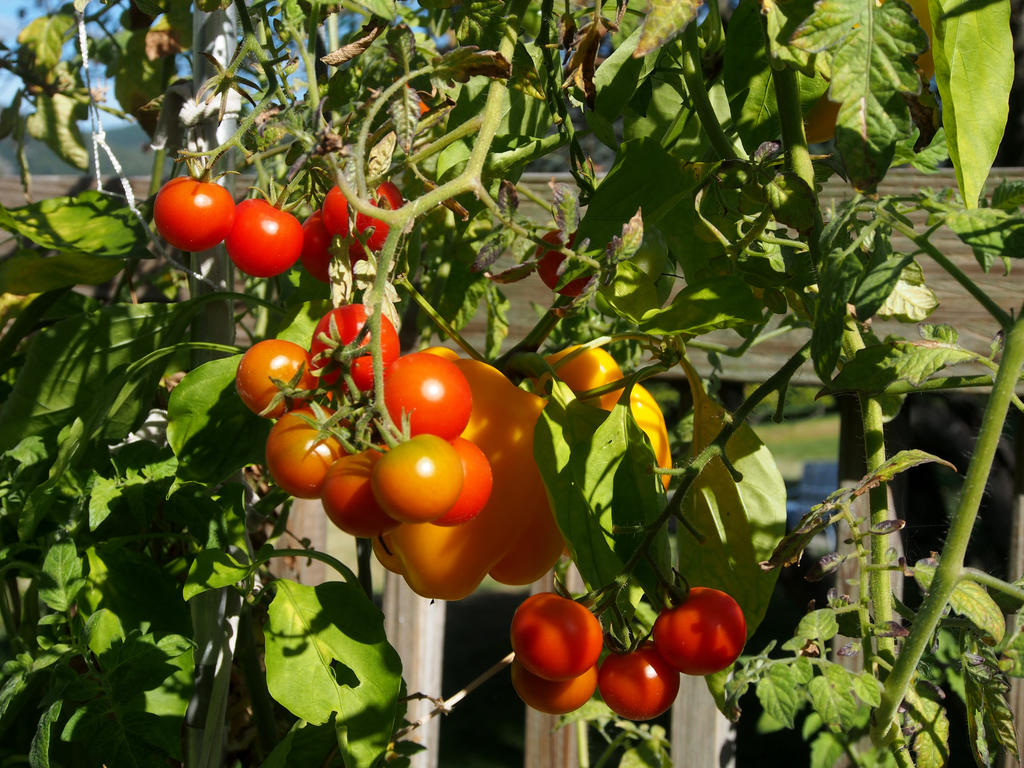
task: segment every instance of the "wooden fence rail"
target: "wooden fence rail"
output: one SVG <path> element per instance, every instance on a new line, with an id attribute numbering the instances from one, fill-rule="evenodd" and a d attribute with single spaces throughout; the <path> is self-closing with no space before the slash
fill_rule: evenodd
<path id="1" fill-rule="evenodd" d="M 401 579 L 388 573 L 383 597 L 389 637 L 402 656 L 409 689 L 437 697 L 449 691 L 441 673 L 446 605 L 413 596 Z M 734 732 L 727 721 L 719 715 L 702 680 L 687 679 L 682 686 L 672 716 L 673 765 L 677 768 L 728 768 L 735 765 Z M 942 303 L 929 322 L 950 324 L 957 328 L 966 347 L 987 352 L 997 328 L 993 320 L 945 273 L 921 257 L 928 284 Z M 526 721 L 524 768 L 562 768 L 576 764 L 576 736 L 571 729 L 552 730 L 556 719 L 531 712 Z M 724 381 L 759 382 L 778 369 L 807 338 L 807 332 L 793 332 L 754 347 L 740 359 L 723 356 L 718 376 Z M 940 231 L 932 241 L 1002 306 L 1017 310 L 1024 295 L 1024 281 L 1019 270 L 1006 277 L 998 270 L 985 275 L 970 250 L 951 234 Z M 532 278 L 504 287 L 513 307 L 510 320 L 509 338 L 520 338 L 536 320 L 530 302 L 546 305 L 552 294 L 537 280 Z M 922 188 L 956 187 L 951 169 L 928 177 L 909 169 L 892 170 L 879 191 L 883 194 L 911 194 Z M 339 549 L 336 540 L 329 543 L 325 516 L 318 513 L 316 502 L 302 502 L 303 535 L 319 548 Z M 34 178 L 33 198 L 43 199 L 87 187 L 83 179 L 67 176 Z M 1024 528 L 1020 508 L 1024 501 L 1018 472 L 1018 505 L 1013 514 L 1011 578 L 1024 574 Z M 434 718 L 416 736 L 429 748 L 413 758 L 414 768 L 435 768 L 437 764 L 440 718 Z M 16 178 L 1 178 L 0 203 L 7 208 L 22 205 L 27 200 Z M 850 193 L 844 185 L 828 183 L 821 192 L 823 201 L 839 201 Z M 528 175 L 522 180 L 542 196 L 548 195 L 547 183 L 553 176 Z M 466 330 L 469 341 L 482 345 L 485 321 L 476 317 Z M 1024 168 L 1006 168 L 993 171 L 992 185 L 1005 178 L 1024 180 Z M 305 572 L 297 562 L 290 576 L 305 580 L 324 578 L 322 572 Z M 426 699 L 411 706 L 408 719 L 415 720 L 433 705 Z M 808 365 L 798 373 L 795 383 L 816 385 L 813 372 Z M 136 194 L 144 198 L 148 188 L 148 178 L 131 179 Z M 1018 723 L 1024 711 L 1024 694 L 1018 690 L 1014 708 Z M 712 369 L 706 357 L 696 352 L 695 361 L 703 374 Z M 730 331 L 712 335 L 726 345 L 739 340 Z M 874 329 L 883 337 L 890 326 L 879 322 Z M 909 243 L 896 241 L 896 248 L 909 248 Z M 548 588 L 550 581 L 537 584 L 534 589 Z M 846 422 L 840 432 L 852 434 Z"/>

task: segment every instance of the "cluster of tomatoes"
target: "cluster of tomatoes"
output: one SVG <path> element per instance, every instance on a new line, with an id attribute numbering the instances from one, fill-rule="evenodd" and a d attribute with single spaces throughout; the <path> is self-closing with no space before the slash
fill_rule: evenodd
<path id="1" fill-rule="evenodd" d="M 389 231 L 388 225 L 375 218 L 359 212 L 354 216 L 354 225 L 350 223 L 351 213 L 346 199 L 337 186 L 329 191 L 320 207 L 303 224 L 292 214 L 261 199 L 248 199 L 236 205 L 230 193 L 218 183 L 182 176 L 169 180 L 159 191 L 154 202 L 154 223 L 158 231 L 168 243 L 184 251 L 197 252 L 207 250 L 223 242 L 230 258 L 237 268 L 251 276 L 270 277 L 284 273 L 300 260 L 310 275 L 328 283 L 331 258 L 330 244 L 334 236 L 350 239 L 348 254 L 352 263 L 365 258 L 367 248 L 375 252 L 381 249 Z M 403 204 L 402 194 L 389 180 L 377 187 L 374 205 L 395 209 Z"/>
<path id="2" fill-rule="evenodd" d="M 367 310 L 361 303 L 334 308 L 317 323 L 309 348 L 279 338 L 258 342 L 242 356 L 236 376 L 236 388 L 243 402 L 254 412 L 276 420 L 266 442 L 266 468 L 277 485 L 297 498 L 320 498 L 330 519 L 341 529 L 355 536 L 376 537 L 406 523 L 463 524 L 477 515 L 490 497 L 492 478 L 489 460 L 474 443 L 460 436 L 470 418 L 472 395 L 468 383 L 458 367 L 441 353 L 421 352 L 399 356 L 399 338 L 391 322 L 382 315 L 379 336 L 382 363 L 385 406 L 398 431 L 409 438 L 387 447 L 382 440 L 362 450 L 354 450 L 350 438 L 359 432 L 360 420 L 372 421 L 372 409 L 356 408 L 346 415 L 331 412 L 331 405 L 343 400 L 366 406 L 363 394 L 374 389 L 373 359 L 368 350 Z M 380 436 L 371 426 L 365 434 Z"/>
<path id="3" fill-rule="evenodd" d="M 522 700 L 532 708 L 551 714 L 564 714 L 579 708 L 598 691 L 609 708 L 621 717 L 639 721 L 653 719 L 668 710 L 678 693 L 681 674 L 708 675 L 726 668 L 737 659 L 746 641 L 746 624 L 741 608 L 729 594 L 712 588 L 693 587 L 682 602 L 659 613 L 649 638 L 630 651 L 608 653 L 601 659 L 604 642 L 602 626 L 593 613 L 582 604 L 550 592 L 533 595 L 520 605 L 513 618 L 510 632 L 514 658 L 511 667 L 512 684 Z"/>

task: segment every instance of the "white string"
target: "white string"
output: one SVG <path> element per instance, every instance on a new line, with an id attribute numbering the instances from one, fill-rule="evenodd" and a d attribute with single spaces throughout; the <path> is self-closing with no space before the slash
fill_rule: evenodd
<path id="1" fill-rule="evenodd" d="M 164 258 L 175 267 L 215 290 L 224 290 L 225 286 L 216 284 L 203 275 L 176 260 L 171 253 L 171 249 L 167 248 L 157 239 L 137 207 L 134 193 L 130 182 L 125 176 L 121 165 L 107 142 L 98 104 L 93 94 L 89 69 L 88 40 L 84 19 L 84 11 L 87 1 L 80 10 L 76 7 L 75 12 L 78 30 L 78 40 L 85 84 L 89 94 L 89 111 L 94 164 L 97 190 L 102 194 L 107 194 L 103 188 L 100 164 L 100 149 L 102 148 L 123 188 L 126 201 L 129 208 L 141 224 L 151 243 Z"/>

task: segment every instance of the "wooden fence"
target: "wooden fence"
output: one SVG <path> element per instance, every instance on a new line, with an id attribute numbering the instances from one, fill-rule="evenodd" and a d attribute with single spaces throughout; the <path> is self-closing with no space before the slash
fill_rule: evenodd
<path id="1" fill-rule="evenodd" d="M 446 607 L 445 602 L 425 600 L 412 593 L 400 578 L 387 574 L 383 598 L 389 636 L 403 658 L 408 690 L 437 698 L 452 694 L 451 686 L 467 682 L 443 680 L 441 674 Z M 679 768 L 726 767 L 735 765 L 732 726 L 716 711 L 703 680 L 685 677 L 672 716 L 673 765 Z M 928 322 L 948 323 L 960 330 L 962 343 L 972 349 L 986 352 L 997 330 L 996 323 L 941 270 L 922 258 L 927 281 L 942 303 Z M 557 718 L 529 711 L 526 721 L 524 768 L 563 768 L 577 764 L 575 734 L 571 729 L 553 730 Z M 738 382 L 761 381 L 779 368 L 806 339 L 808 333 L 795 331 L 751 348 L 741 359 L 721 355 L 720 379 Z M 983 273 L 970 250 L 951 233 L 941 231 L 931 240 L 1002 306 L 1016 310 L 1024 297 L 1024 282 L 1018 269 L 1006 278 L 1000 268 L 989 274 Z M 534 323 L 531 301 L 545 306 L 552 295 L 538 280 L 528 279 L 505 287 L 513 308 L 508 336 L 520 338 Z M 336 531 L 330 535 L 318 502 L 297 501 L 292 532 L 316 546 L 336 552 L 343 546 Z M 928 177 L 912 170 L 896 169 L 891 172 L 879 192 L 912 194 L 921 188 L 955 187 L 955 179 L 950 169 Z M 857 457 L 862 450 L 850 416 L 842 416 L 840 454 L 840 484 L 859 479 Z M 1018 471 L 1013 521 L 1010 576 L 1024 575 L 1024 527 L 1020 510 L 1024 507 L 1024 472 Z M 435 768 L 437 761 L 441 717 L 434 717 L 414 734 L 428 749 L 413 758 L 414 768 Z M 34 178 L 32 198 L 42 199 L 86 187 L 80 178 L 60 176 Z M 290 577 L 313 584 L 326 577 L 319 564 L 298 561 L 284 565 Z M 0 178 L 0 204 L 11 208 L 25 203 L 26 198 L 17 178 Z M 840 201 L 850 192 L 840 183 L 828 183 L 822 191 L 822 201 Z M 466 335 L 472 343 L 483 344 L 484 320 L 477 318 L 470 322 Z M 426 714 L 434 705 L 429 699 L 411 702 L 408 718 L 411 722 Z M 543 197 L 551 175 L 528 175 L 522 180 Z M 1024 168 L 1006 168 L 993 171 L 992 185 L 1005 178 L 1024 180 Z M 1015 683 L 1012 702 L 1019 726 L 1024 711 L 1024 688 Z M 798 373 L 794 383 L 814 385 L 818 382 L 808 365 Z M 708 358 L 696 351 L 693 358 L 702 374 L 712 372 Z M 739 338 L 727 331 L 711 335 L 715 341 L 735 345 Z M 137 195 L 145 196 L 149 179 L 133 178 L 131 183 Z M 888 326 L 880 322 L 874 330 L 884 337 Z M 550 581 L 534 584 L 534 591 L 550 587 Z M 896 247 L 906 249 L 910 243 L 896 241 Z"/>

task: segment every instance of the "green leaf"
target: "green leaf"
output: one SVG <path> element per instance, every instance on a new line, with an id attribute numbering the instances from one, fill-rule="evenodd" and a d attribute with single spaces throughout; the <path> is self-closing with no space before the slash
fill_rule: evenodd
<path id="1" fill-rule="evenodd" d="M 197 553 L 190 567 L 183 592 L 183 597 L 187 601 L 196 595 L 207 590 L 233 586 L 249 576 L 250 568 L 240 564 L 225 551 L 214 549 L 204 549 Z"/>
<path id="2" fill-rule="evenodd" d="M 639 324 L 642 331 L 657 334 L 686 334 L 699 335 L 713 330 L 752 324 L 761 320 L 761 307 L 743 278 L 732 276 L 720 276 L 687 286 L 675 294 L 668 306 L 663 309 L 654 308 L 644 314 Z"/>
<path id="3" fill-rule="evenodd" d="M 26 129 L 32 137 L 42 141 L 63 160 L 76 168 L 84 170 L 89 168 L 90 157 L 76 122 L 86 117 L 86 107 L 84 103 L 60 93 L 50 95 L 41 94 L 36 96 L 36 110 L 24 120 Z"/>
<path id="4" fill-rule="evenodd" d="M 731 437 L 726 446 L 726 454 L 732 465 L 743 477 L 737 483 L 720 458 L 713 458 L 698 477 L 683 503 L 683 515 L 703 539 L 699 540 L 682 526 L 677 534 L 679 571 L 689 584 L 718 588 L 730 594 L 742 607 L 749 634 L 758 626 L 768 606 L 778 571 L 764 571 L 759 564 L 767 560 L 785 532 L 785 484 L 771 453 L 748 425 L 742 425 Z M 717 437 L 726 419 L 725 410 L 704 392 L 700 377 L 683 358 L 694 404 L 692 451 L 695 455 Z"/>
<path id="5" fill-rule="evenodd" d="M 564 384 L 555 381 L 551 397 L 537 422 L 534 439 L 534 455 L 549 494 L 559 527 L 565 536 L 584 581 L 592 590 L 609 584 L 622 574 L 624 565 L 635 553 L 644 536 L 642 528 L 658 517 L 665 504 L 663 487 L 652 471 L 655 461 L 652 449 L 633 419 L 627 406 L 617 404 L 609 413 L 576 400 Z M 646 558 L 638 562 L 634 575 L 650 597 L 660 594 L 658 579 Z M 649 546 L 650 560 L 667 570 L 668 538 L 662 530 Z M 629 499 L 629 503 L 615 503 L 619 499 Z"/>
<path id="6" fill-rule="evenodd" d="M 88 548 L 85 553 L 89 565 L 86 591 L 79 597 L 79 606 L 87 615 L 106 608 L 117 616 L 126 633 L 145 627 L 157 632 L 185 633 L 190 631 L 191 626 L 188 608 L 181 598 L 181 585 L 176 575 L 149 556 L 118 543 L 104 542 Z"/>
<path id="7" fill-rule="evenodd" d="M 313 725 L 299 719 L 261 764 L 259 768 L 302 768 L 313 765 L 328 765 L 328 758 L 337 748 L 338 742 L 333 719 L 324 725 Z"/>
<path id="8" fill-rule="evenodd" d="M 98 657 L 96 674 L 100 685 L 100 695 L 91 699 L 72 714 L 62 733 L 62 739 L 74 743 L 88 755 L 92 763 L 134 767 L 166 765 L 167 760 L 181 758 L 181 731 L 188 702 L 188 681 L 181 678 L 191 666 L 192 644 L 183 636 L 171 635 L 158 639 L 153 635 L 132 632 L 122 641 L 117 641 Z M 148 697 L 161 689 L 168 680 L 174 680 L 179 691 L 171 707 L 167 696 L 159 697 L 159 707 Z"/>
<path id="9" fill-rule="evenodd" d="M 971 247 L 980 265 L 988 272 L 996 258 L 1002 259 L 1006 270 L 1009 271 L 1009 259 L 1020 257 L 1024 245 L 1024 217 L 1015 211 L 1009 212 L 994 208 L 975 208 L 977 209 L 955 211 L 946 215 L 945 222 L 957 235 L 962 241 Z"/>
<path id="10" fill-rule="evenodd" d="M 1004 2 L 966 3 L 955 0 L 930 0 L 928 4 L 933 27 L 932 52 L 947 144 L 962 196 L 968 208 L 976 208 L 1004 132 L 1008 114 L 1008 100 L 1014 76 L 1013 41 L 1010 20 L 1010 3 Z"/>
<path id="11" fill-rule="evenodd" d="M 89 616 L 86 622 L 85 633 L 86 642 L 91 652 L 98 657 L 105 653 L 116 643 L 123 643 L 126 637 L 121 621 L 114 612 L 103 607 Z"/>
<path id="12" fill-rule="evenodd" d="M 811 355 L 815 371 L 822 381 L 828 381 L 839 359 L 842 348 L 842 339 L 846 324 L 847 308 L 863 270 L 860 260 L 850 248 L 828 254 L 821 269 L 819 285 L 820 294 L 816 304 L 811 343 Z"/>
<path id="13" fill-rule="evenodd" d="M 846 754 L 846 743 L 830 731 L 821 731 L 811 744 L 810 755 L 810 768 L 834 768 Z"/>
<path id="14" fill-rule="evenodd" d="M 795 716 L 805 701 L 802 687 L 798 683 L 796 675 L 789 665 L 782 663 L 776 663 L 769 668 L 768 674 L 761 678 L 756 687 L 756 694 L 765 712 L 788 728 L 793 729 L 795 725 Z"/>
<path id="15" fill-rule="evenodd" d="M 978 355 L 958 346 L 934 341 L 896 341 L 877 344 L 858 350 L 851 360 L 847 362 L 839 373 L 822 391 L 830 393 L 855 391 L 880 392 L 898 381 L 905 381 L 916 387 L 933 375 L 947 367 L 976 360 Z"/>
<path id="16" fill-rule="evenodd" d="M 38 722 L 37 729 L 32 739 L 28 756 L 30 768 L 50 768 L 50 745 L 53 725 L 58 721 L 64 700 L 58 699 L 50 704 Z"/>
<path id="17" fill-rule="evenodd" d="M 970 742 L 978 765 L 991 765 L 1003 748 L 1010 754 L 1019 759 L 1019 753 L 1013 715 L 1007 701 L 1009 685 L 1005 677 L 996 667 L 993 660 L 985 656 L 980 658 L 964 655 L 963 660 L 965 694 Z"/>
<path id="18" fill-rule="evenodd" d="M 853 690 L 863 703 L 871 707 L 879 707 L 881 700 L 881 684 L 877 678 L 869 671 L 863 671 L 858 675 L 852 676 Z"/>
<path id="19" fill-rule="evenodd" d="M 49 550 L 44 559 L 39 589 L 39 596 L 53 611 L 66 612 L 75 601 L 78 594 L 85 585 L 82 562 L 74 542 L 66 539 L 54 544 Z"/>
<path id="20" fill-rule="evenodd" d="M 823 662 L 821 669 L 823 674 L 816 675 L 808 685 L 808 692 L 812 705 L 833 733 L 851 729 L 854 725 L 857 714 L 857 704 L 855 699 L 850 696 L 851 680 L 852 675 L 844 668 L 835 663 Z"/>
<path id="21" fill-rule="evenodd" d="M 809 232 L 814 226 L 818 210 L 816 193 L 795 172 L 785 171 L 777 174 L 765 187 L 765 194 L 775 216 L 778 221 L 800 232 Z"/>
<path id="22" fill-rule="evenodd" d="M 168 405 L 168 441 L 179 460 L 178 475 L 180 479 L 209 482 L 219 481 L 250 463 L 261 463 L 270 422 L 253 414 L 238 397 L 234 382 L 241 354 L 208 362 L 189 372 L 172 393 Z"/>
<path id="23" fill-rule="evenodd" d="M 641 34 L 634 53 L 634 57 L 642 57 L 659 49 L 672 40 L 695 18 L 699 4 L 693 0 L 650 0 L 649 9 L 641 25 Z"/>
<path id="24" fill-rule="evenodd" d="M 336 712 L 338 724 L 347 734 L 341 745 L 346 766 L 361 768 L 371 766 L 384 751 L 393 733 L 401 681 L 401 661 L 385 637 L 382 615 L 356 582 L 329 582 L 310 588 L 284 579 L 276 581 L 276 594 L 270 606 L 265 630 L 267 682 L 271 695 L 296 716 L 313 724 L 325 724 Z"/>
<path id="25" fill-rule="evenodd" d="M 794 637 L 781 646 L 786 650 L 799 651 L 809 642 L 822 645 L 839 633 L 839 628 L 835 613 L 832 609 L 825 608 L 814 610 L 802 617 L 794 633 Z"/>
<path id="26" fill-rule="evenodd" d="M 95 285 L 105 283 L 123 269 L 123 263 L 107 258 L 98 258 L 88 254 L 76 252 L 59 253 L 50 257 L 42 257 L 36 252 L 24 248 L 0 263 L 0 293 L 28 294 L 39 293 L 80 284 Z"/>
<path id="27" fill-rule="evenodd" d="M 601 181 L 591 198 L 580 224 L 576 239 L 578 243 L 589 237 L 592 247 L 604 248 L 616 236 L 620 235 L 624 225 L 638 210 L 642 208 L 645 226 L 653 226 L 684 200 L 692 208 L 693 193 L 700 179 L 699 167 L 688 165 L 666 151 L 655 138 L 645 138 L 626 142 L 621 147 L 613 166 Z"/>
<path id="28" fill-rule="evenodd" d="M 129 257 L 142 258 L 152 255 L 147 251 L 148 235 L 142 224 L 121 199 L 89 189 L 74 196 L 54 197 L 21 207 L 8 209 L 0 207 L 0 228 L 25 237 L 41 247 L 56 250 L 65 254 L 79 254 L 79 259 L 65 259 L 66 269 L 75 268 L 84 270 L 90 261 L 87 257 L 121 259 Z"/>
<path id="29" fill-rule="evenodd" d="M 884 319 L 894 319 L 903 322 L 916 323 L 924 320 L 940 305 L 937 296 L 925 283 L 923 271 L 916 261 L 911 260 L 904 267 L 891 291 L 883 303 L 877 310 L 877 315 Z"/>
<path id="30" fill-rule="evenodd" d="M 397 13 L 394 0 L 357 0 L 357 4 L 366 10 L 368 14 L 374 15 L 390 21 L 396 17 Z"/>
<path id="31" fill-rule="evenodd" d="M 985 589 L 978 583 L 964 579 L 958 582 L 950 597 L 949 603 L 952 610 L 968 619 L 981 632 L 988 642 L 995 644 L 1001 642 L 1005 632 L 1005 621 L 1001 610 Z M 914 578 L 923 589 L 929 590 L 938 564 L 935 559 L 927 558 L 918 561 L 914 567 Z"/>
<path id="32" fill-rule="evenodd" d="M 63 47 L 75 25 L 75 17 L 69 14 L 54 13 L 37 18 L 30 22 L 18 33 L 17 41 L 23 48 L 22 55 L 27 52 L 33 60 L 31 66 L 39 72 L 47 74 L 56 68 L 61 59 Z"/>
<path id="33" fill-rule="evenodd" d="M 1020 208 L 1024 203 L 1024 180 L 1014 179 L 1012 180 L 1004 178 L 992 193 L 990 203 L 991 207 L 1012 212 Z"/>
<path id="34" fill-rule="evenodd" d="M 917 94 L 922 86 L 914 64 L 915 55 L 926 49 L 928 40 L 905 2 L 867 3 L 857 0 L 819 0 L 812 15 L 802 23 L 791 41 L 793 45 L 809 53 L 830 52 L 832 75 L 829 98 L 841 104 L 837 121 L 837 144 L 851 181 L 857 189 L 871 191 L 884 175 L 894 155 L 896 141 L 910 129 L 909 113 L 901 94 Z"/>
<path id="35" fill-rule="evenodd" d="M 915 765 L 919 768 L 944 768 L 948 763 L 950 754 L 948 745 L 949 733 L 949 721 L 945 710 L 940 703 L 931 698 L 934 694 L 921 683 L 910 688 L 905 699 L 906 715 L 911 731 L 911 745 L 915 758 Z"/>
<path id="36" fill-rule="evenodd" d="M 156 303 L 135 305 L 110 305 L 84 315 L 72 316 L 39 332 L 31 342 L 24 365 L 0 412 L 0 453 L 18 443 L 24 436 L 36 434 L 53 437 L 61 427 L 72 422 L 76 416 L 87 416 L 91 426 L 95 415 L 100 436 L 121 440 L 139 420 L 149 405 L 143 397 L 129 398 L 121 408 L 110 410 L 115 396 L 106 397 L 105 388 L 116 387 L 119 392 L 126 367 L 169 342 L 173 342 L 184 329 L 179 305 Z M 143 373 L 140 386 L 150 392 L 163 369 L 155 369 Z"/>
<path id="37" fill-rule="evenodd" d="M 604 59 L 597 68 L 594 77 L 596 93 L 593 111 L 586 111 L 583 116 L 601 140 L 613 150 L 618 150 L 619 142 L 611 126 L 621 115 L 623 110 L 633 97 L 640 82 L 648 76 L 654 67 L 656 57 L 634 57 L 634 53 L 642 31 L 639 27 L 617 45 L 611 55 Z"/>

